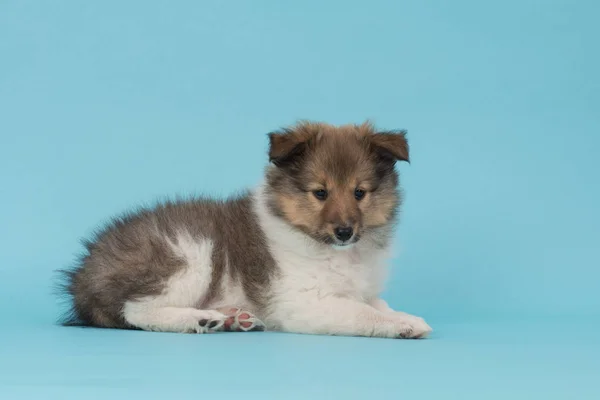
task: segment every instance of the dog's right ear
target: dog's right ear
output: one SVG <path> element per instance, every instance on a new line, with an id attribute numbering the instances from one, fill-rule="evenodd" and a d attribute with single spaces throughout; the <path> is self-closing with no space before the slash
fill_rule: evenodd
<path id="1" fill-rule="evenodd" d="M 268 133 L 270 145 L 269 143 L 269 161 L 278 167 L 284 167 L 294 163 L 297 159 L 303 155 L 307 149 L 310 139 L 315 135 L 307 129 L 297 130 L 287 128 L 279 131 Z"/>

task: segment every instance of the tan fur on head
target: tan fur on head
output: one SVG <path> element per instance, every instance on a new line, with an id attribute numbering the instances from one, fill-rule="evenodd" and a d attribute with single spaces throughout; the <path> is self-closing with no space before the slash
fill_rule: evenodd
<path id="1" fill-rule="evenodd" d="M 267 184 L 270 197 L 269 205 L 272 212 L 318 241 L 329 244 L 339 244 L 334 230 L 341 228 L 352 228 L 353 236 L 350 242 L 354 242 L 370 232 L 393 222 L 399 205 L 398 178 L 394 165 L 397 160 L 409 161 L 409 150 L 404 131 L 378 131 L 370 124 L 334 126 L 321 123 L 303 122 L 270 134 L 269 160 L 275 165 L 267 173 Z"/>

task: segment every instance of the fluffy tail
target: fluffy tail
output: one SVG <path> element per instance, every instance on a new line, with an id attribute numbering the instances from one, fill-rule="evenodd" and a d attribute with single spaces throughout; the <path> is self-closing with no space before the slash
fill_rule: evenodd
<path id="1" fill-rule="evenodd" d="M 90 324 L 85 322 L 77 310 L 74 300 L 74 283 L 78 272 L 78 268 L 73 268 L 69 269 L 64 269 L 56 271 L 57 275 L 54 282 L 54 292 L 60 302 L 64 304 L 65 311 L 58 318 L 57 323 L 64 326 L 89 326 Z"/>

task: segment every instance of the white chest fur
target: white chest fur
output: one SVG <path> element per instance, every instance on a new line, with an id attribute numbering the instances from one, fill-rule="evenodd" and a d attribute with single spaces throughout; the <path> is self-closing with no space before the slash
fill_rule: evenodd
<path id="1" fill-rule="evenodd" d="M 308 255 L 274 247 L 273 252 L 281 272 L 281 276 L 274 283 L 273 292 L 280 296 L 294 296 L 294 293 L 307 294 L 312 291 L 312 295 L 320 298 L 330 296 L 339 296 L 361 300 L 366 300 L 377 295 L 381 289 L 384 277 L 384 269 L 377 257 L 367 257 L 364 252 L 358 246 L 347 250 L 333 250 Z"/>

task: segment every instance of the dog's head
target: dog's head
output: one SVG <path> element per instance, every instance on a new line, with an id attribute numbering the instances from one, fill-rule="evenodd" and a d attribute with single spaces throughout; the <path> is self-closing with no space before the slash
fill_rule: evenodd
<path id="1" fill-rule="evenodd" d="M 269 134 L 270 143 L 269 158 L 272 165 L 267 174 L 267 189 L 269 193 L 269 207 L 274 214 L 319 242 L 336 246 L 344 246 L 354 244 L 363 236 L 393 222 L 400 200 L 398 189 L 398 175 L 394 167 L 396 161 L 409 161 L 409 150 L 404 131 L 376 131 L 371 124 L 336 126 L 319 123 L 301 123 Z"/>

